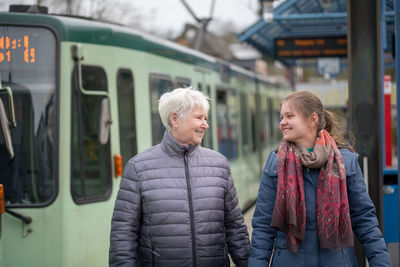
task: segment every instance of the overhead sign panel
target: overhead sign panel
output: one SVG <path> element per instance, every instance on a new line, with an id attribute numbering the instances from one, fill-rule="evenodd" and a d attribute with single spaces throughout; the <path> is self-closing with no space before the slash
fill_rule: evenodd
<path id="1" fill-rule="evenodd" d="M 275 54 L 276 58 L 283 59 L 307 58 L 312 57 L 347 57 L 347 39 L 345 35 L 344 36 L 306 37 L 302 37 L 296 38 L 292 37 L 284 38 L 275 38 Z"/>

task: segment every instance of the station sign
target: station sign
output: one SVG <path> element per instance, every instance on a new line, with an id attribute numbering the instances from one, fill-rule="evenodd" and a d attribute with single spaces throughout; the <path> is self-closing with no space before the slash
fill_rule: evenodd
<path id="1" fill-rule="evenodd" d="M 275 41 L 275 57 L 279 59 L 292 59 L 316 57 L 347 57 L 347 40 L 346 35 L 342 36 L 334 36 L 312 37 L 299 37 L 297 38 L 293 37 L 277 38 L 273 41 Z"/>
<path id="2" fill-rule="evenodd" d="M 386 95 L 390 95 L 392 90 L 391 81 L 391 76 L 389 75 L 384 75 L 384 94 Z"/>
<path id="3" fill-rule="evenodd" d="M 330 58 L 318 58 L 317 61 L 317 68 L 318 74 L 323 75 L 323 76 L 328 75 L 331 77 L 340 74 L 340 59 L 337 57 L 333 58 L 329 57 Z"/>

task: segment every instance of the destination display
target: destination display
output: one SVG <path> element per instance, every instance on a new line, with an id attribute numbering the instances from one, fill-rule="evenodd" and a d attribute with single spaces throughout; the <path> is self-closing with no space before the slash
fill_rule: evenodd
<path id="1" fill-rule="evenodd" d="M 309 58 L 310 57 L 347 57 L 347 39 L 345 35 L 343 36 L 317 37 L 281 38 L 275 38 L 275 54 L 276 58 L 283 59 Z"/>
<path id="2" fill-rule="evenodd" d="M 51 30 L 43 27 L 14 26 L 0 25 L 0 72 L 13 72 L 14 79 L 17 79 L 15 70 L 19 72 L 18 77 L 24 77 L 27 79 L 32 76 L 39 75 L 37 71 L 41 72 L 40 77 L 44 79 L 50 75 L 54 72 L 56 64 L 57 46 L 57 41 L 56 37 Z"/>
<path id="3" fill-rule="evenodd" d="M 4 61 L 11 63 L 14 59 L 19 57 L 15 54 L 21 53 L 21 57 L 25 63 L 35 63 L 36 60 L 35 49 L 34 47 L 30 47 L 30 35 L 20 35 L 16 36 L 2 35 L 0 38 L 0 63 Z"/>

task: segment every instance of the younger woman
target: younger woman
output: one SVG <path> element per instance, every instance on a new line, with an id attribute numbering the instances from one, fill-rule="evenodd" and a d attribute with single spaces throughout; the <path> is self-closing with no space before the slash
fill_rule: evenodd
<path id="1" fill-rule="evenodd" d="M 310 92 L 298 91 L 288 96 L 282 104 L 280 128 L 283 134 L 283 139 L 278 151 L 272 151 L 263 170 L 253 222 L 253 232 L 248 266 L 268 266 L 273 252 L 272 266 L 287 266 L 291 267 L 308 266 L 357 266 L 353 245 L 353 231 L 362 245 L 370 266 L 391 266 L 390 256 L 379 228 L 374 206 L 366 190 L 366 186 L 357 160 L 358 155 L 347 149 L 338 149 L 346 147 L 343 135 L 330 112 L 323 109 L 323 105 L 318 97 Z"/>

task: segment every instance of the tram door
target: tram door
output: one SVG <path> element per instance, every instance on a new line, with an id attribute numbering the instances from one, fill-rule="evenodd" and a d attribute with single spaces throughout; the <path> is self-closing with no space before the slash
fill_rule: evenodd
<path id="1" fill-rule="evenodd" d="M 80 44 L 82 45 L 71 45 L 73 65 L 71 69 L 71 127 L 70 131 L 71 145 L 70 177 L 64 177 L 70 181 L 70 186 L 63 187 L 64 200 L 62 207 L 65 217 L 62 230 L 64 235 L 63 266 L 105 266 L 108 261 L 109 231 L 114 201 L 111 197 L 113 190 L 114 177 L 113 166 L 114 159 L 112 151 L 119 152 L 119 144 L 111 139 L 117 136 L 112 134 L 113 120 L 118 121 L 116 110 L 116 93 L 118 70 L 112 57 L 113 53 L 112 48 Z"/>
<path id="2" fill-rule="evenodd" d="M 211 80 L 209 71 L 201 69 L 196 69 L 197 84 L 193 82 L 193 84 L 197 89 L 201 91 L 209 97 L 212 98 L 211 84 Z M 212 103 L 210 101 L 210 109 L 207 122 L 209 126 L 209 128 L 206 132 L 203 138 L 201 146 L 213 149 L 213 138 L 212 115 L 213 111 L 212 107 Z"/>

